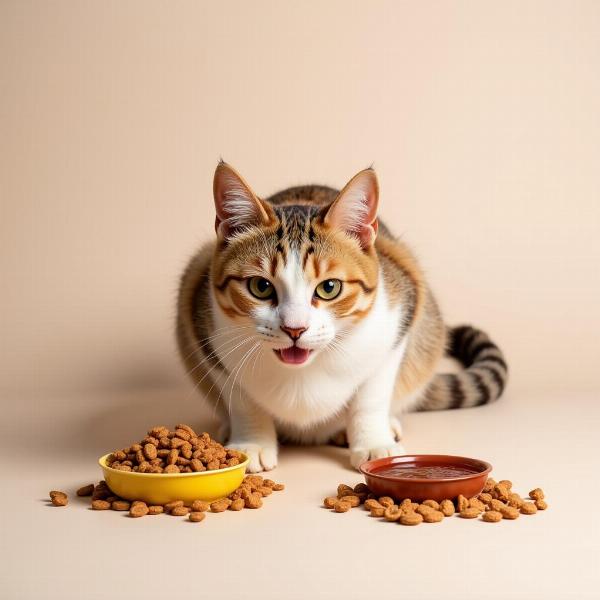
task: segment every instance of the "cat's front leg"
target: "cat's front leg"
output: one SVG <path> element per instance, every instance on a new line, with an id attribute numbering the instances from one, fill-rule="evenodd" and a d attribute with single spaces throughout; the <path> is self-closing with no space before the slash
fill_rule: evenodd
<path id="1" fill-rule="evenodd" d="M 267 413 L 253 402 L 246 394 L 242 393 L 241 397 L 232 402 L 230 417 L 231 436 L 227 446 L 238 449 L 247 454 L 250 460 L 247 468 L 248 472 L 256 473 L 265 470 L 272 470 L 277 464 L 277 435 L 273 420 Z"/>
<path id="2" fill-rule="evenodd" d="M 390 408 L 396 377 L 403 354 L 401 347 L 392 352 L 389 357 L 377 371 L 359 387 L 350 404 L 348 424 L 348 438 L 351 464 L 357 468 L 366 460 L 401 454 L 405 452 L 403 446 L 397 442 L 391 427 L 390 414 Z"/>

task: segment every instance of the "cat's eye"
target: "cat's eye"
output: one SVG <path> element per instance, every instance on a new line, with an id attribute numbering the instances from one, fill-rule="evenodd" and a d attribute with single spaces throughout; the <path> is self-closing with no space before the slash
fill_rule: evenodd
<path id="1" fill-rule="evenodd" d="M 315 290 L 315 296 L 321 299 L 326 300 L 331 300 L 337 297 L 341 293 L 342 287 L 342 282 L 337 279 L 328 279 L 318 284 Z"/>
<path id="2" fill-rule="evenodd" d="M 268 280 L 262 277 L 257 276 L 249 279 L 248 282 L 248 289 L 252 295 L 259 299 L 264 300 L 269 299 L 275 296 L 275 290 L 273 284 Z"/>

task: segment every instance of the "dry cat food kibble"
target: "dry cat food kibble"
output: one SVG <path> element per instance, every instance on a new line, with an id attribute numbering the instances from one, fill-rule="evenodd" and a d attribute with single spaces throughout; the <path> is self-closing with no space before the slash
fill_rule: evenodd
<path id="1" fill-rule="evenodd" d="M 199 435 L 188 425 L 178 424 L 172 432 L 165 426 L 154 427 L 148 431 L 148 435 L 138 443 L 112 453 L 107 459 L 107 464 L 114 469 L 142 473 L 189 473 L 215 470 L 240 465 L 243 457 L 239 451 L 224 447 L 205 433 Z M 284 484 L 256 475 L 246 475 L 237 489 L 225 498 L 210 502 L 198 499 L 187 504 L 182 500 L 175 500 L 164 505 L 151 505 L 139 500 L 129 501 L 115 495 L 103 479 L 96 485 L 90 484 L 80 487 L 75 494 L 80 497 L 91 496 L 91 509 L 95 511 L 128 511 L 130 517 L 137 518 L 149 515 L 167 514 L 172 516 L 187 517 L 190 522 L 202 522 L 206 512 L 218 513 L 227 511 L 238 512 L 244 509 L 257 509 L 263 506 L 263 499 L 275 492 L 285 490 Z M 345 505 L 349 509 L 360 504 L 367 496 L 360 491 L 354 492 L 351 487 Z M 64 506 L 68 505 L 68 495 L 63 492 L 54 490 L 49 493 L 52 506 Z"/>
<path id="2" fill-rule="evenodd" d="M 68 505 L 68 498 L 67 494 L 61 491 L 50 491 L 49 494 L 52 506 L 62 507 Z"/>
<path id="3" fill-rule="evenodd" d="M 445 499 L 440 502 L 430 499 L 418 503 L 406 498 L 399 502 L 388 496 L 376 497 L 364 483 L 360 483 L 353 487 L 346 484 L 340 484 L 337 489 L 337 496 L 327 496 L 323 501 L 323 506 L 337 513 L 346 513 L 356 506 L 362 505 L 374 518 L 382 518 L 386 521 L 412 527 L 424 523 L 438 523 L 455 514 L 464 519 L 478 519 L 490 523 L 496 523 L 505 520 L 516 520 L 521 514 L 530 515 L 547 508 L 543 492 L 539 487 L 529 492 L 529 501 L 525 501 L 520 495 L 513 491 L 513 483 L 507 479 L 497 482 L 489 477 L 480 495 L 470 498 L 460 495 L 455 499 Z"/>
<path id="4" fill-rule="evenodd" d="M 107 457 L 107 464 L 112 468 L 123 471 L 131 471 L 143 473 L 187 473 L 221 469 L 238 465 L 242 460 L 242 453 L 237 450 L 226 448 L 214 440 L 205 432 L 198 434 L 189 426 L 184 424 L 177 424 L 174 430 L 170 430 L 165 426 L 158 426 L 151 428 L 142 440 L 120 450 L 116 450 Z"/>

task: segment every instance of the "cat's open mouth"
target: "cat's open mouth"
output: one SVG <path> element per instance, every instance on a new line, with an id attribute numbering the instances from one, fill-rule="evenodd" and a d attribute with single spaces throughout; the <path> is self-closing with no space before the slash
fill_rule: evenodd
<path id="1" fill-rule="evenodd" d="M 281 361 L 287 364 L 293 364 L 297 365 L 302 364 L 307 361 L 309 356 L 312 351 L 308 349 L 301 348 L 295 345 L 288 348 L 278 350 L 274 350 L 275 353 Z"/>

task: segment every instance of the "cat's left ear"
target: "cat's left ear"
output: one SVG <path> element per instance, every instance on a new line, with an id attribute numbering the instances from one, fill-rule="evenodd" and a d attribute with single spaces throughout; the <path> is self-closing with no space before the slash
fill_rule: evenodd
<path id="1" fill-rule="evenodd" d="M 325 224 L 341 229 L 347 233 L 358 238 L 361 246 L 365 249 L 374 243 L 378 228 L 377 213 L 379 189 L 377 178 L 375 172 L 372 168 L 368 168 L 355 175 L 346 185 L 329 208 L 324 218 Z"/>

